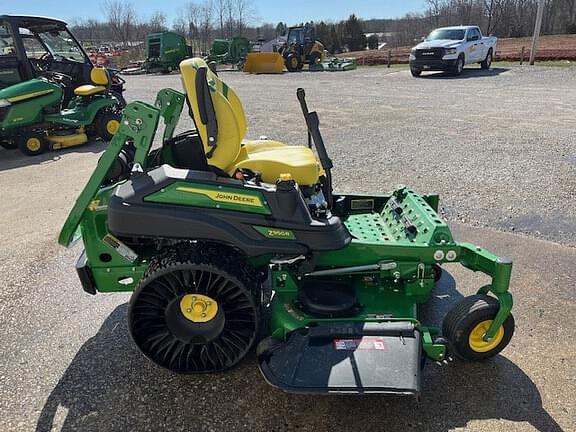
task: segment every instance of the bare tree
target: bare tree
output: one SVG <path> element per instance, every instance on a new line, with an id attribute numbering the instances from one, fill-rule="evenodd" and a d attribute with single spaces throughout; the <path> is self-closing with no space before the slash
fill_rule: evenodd
<path id="1" fill-rule="evenodd" d="M 250 0 L 234 0 L 234 7 L 236 15 L 236 31 L 238 36 L 243 36 L 245 31 L 249 24 L 252 20 L 254 16 L 255 11 L 253 2 Z"/>
<path id="2" fill-rule="evenodd" d="M 209 48 L 214 15 L 214 8 L 212 0 L 207 0 L 200 5 L 199 16 L 199 26 L 200 34 L 201 48 L 203 52 L 207 52 Z"/>
<path id="3" fill-rule="evenodd" d="M 439 21 L 441 9 L 445 1 L 441 0 L 426 0 L 426 4 L 428 5 L 428 9 L 430 17 L 433 18 L 434 22 L 434 26 L 437 27 L 439 26 Z"/>
<path id="4" fill-rule="evenodd" d="M 226 21 L 228 16 L 230 5 L 230 0 L 215 0 L 214 5 L 215 12 L 219 27 L 219 36 L 222 38 L 226 37 L 225 29 Z"/>
<path id="5" fill-rule="evenodd" d="M 166 31 L 167 27 L 166 26 L 166 20 L 167 22 L 166 16 L 163 12 L 159 11 L 155 11 L 152 15 L 150 19 L 148 24 L 150 32 L 159 32 Z"/>
<path id="6" fill-rule="evenodd" d="M 103 2 L 102 8 L 107 18 L 107 22 L 114 36 L 125 46 L 129 45 L 133 40 L 134 29 L 137 24 L 137 15 L 133 5 L 130 3 L 117 0 L 107 0 Z"/>

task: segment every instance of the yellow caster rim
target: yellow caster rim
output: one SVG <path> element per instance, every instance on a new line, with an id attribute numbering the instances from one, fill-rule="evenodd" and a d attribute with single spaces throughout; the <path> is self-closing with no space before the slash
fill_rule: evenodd
<path id="1" fill-rule="evenodd" d="M 494 349 L 499 345 L 502 340 L 504 336 L 504 329 L 501 325 L 493 339 L 489 341 L 484 341 L 483 338 L 493 321 L 494 320 L 486 320 L 477 324 L 472 330 L 469 336 L 469 345 L 472 350 L 476 352 L 483 353 L 488 352 Z"/>
<path id="2" fill-rule="evenodd" d="M 190 321 L 197 323 L 201 323 L 211 321 L 216 315 L 218 311 L 218 303 L 210 297 L 199 294 L 187 294 L 180 300 L 180 310 L 184 317 Z"/>
<path id="3" fill-rule="evenodd" d="M 34 152 L 39 151 L 41 147 L 41 140 L 35 137 L 30 137 L 26 142 L 26 148 L 31 151 Z"/>
<path id="4" fill-rule="evenodd" d="M 119 121 L 115 119 L 110 119 L 106 124 L 106 129 L 109 134 L 114 135 L 118 130 L 120 126 L 120 122 Z"/>

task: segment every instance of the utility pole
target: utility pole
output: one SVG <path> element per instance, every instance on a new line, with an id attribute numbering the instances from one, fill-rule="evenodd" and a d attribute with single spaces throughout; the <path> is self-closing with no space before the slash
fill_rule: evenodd
<path id="1" fill-rule="evenodd" d="M 535 27 L 533 36 L 529 62 L 530 65 L 534 65 L 535 58 L 538 40 L 540 33 L 542 21 L 544 6 L 544 0 L 539 0 L 536 19 Z"/>

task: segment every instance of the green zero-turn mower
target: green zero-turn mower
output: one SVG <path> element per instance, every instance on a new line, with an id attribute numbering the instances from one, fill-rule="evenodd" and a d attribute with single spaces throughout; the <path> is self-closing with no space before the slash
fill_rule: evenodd
<path id="1" fill-rule="evenodd" d="M 71 212 L 61 232 L 59 242 L 67 246 L 80 237 L 85 247 L 75 265 L 84 290 L 89 293 L 133 291 L 128 311 L 129 330 L 136 345 L 152 361 L 177 373 L 221 372 L 237 364 L 256 344 L 259 367 L 267 382 L 286 391 L 321 393 L 393 393 L 418 395 L 423 359 L 444 360 L 449 352 L 472 362 L 495 356 L 510 342 L 514 329 L 509 288 L 512 262 L 475 245 L 455 242 L 446 223 L 438 216 L 438 195 L 420 195 L 405 186 L 385 195 L 335 193 L 331 186 L 331 163 L 319 131 L 317 113 L 308 111 L 303 90 L 296 92 L 305 116 L 310 146 L 291 146 L 265 139 L 245 142 L 246 120 L 242 106 L 234 91 L 213 74 L 202 59 L 188 59 L 180 64 L 186 94 L 168 88 L 159 92 L 154 106 L 136 101 L 126 107 L 121 125 Z M 491 276 L 491 282 L 457 303 L 445 316 L 442 331 L 420 322 L 416 306 L 429 300 L 443 263 L 456 263 Z M 173 136 L 185 100 L 196 127 L 189 132 Z M 161 118 L 165 124 L 162 148 L 150 150 Z"/>
<path id="2" fill-rule="evenodd" d="M 80 145 L 88 142 L 88 135 L 100 136 L 105 141 L 110 141 L 120 126 L 122 103 L 115 94 L 110 91 L 111 82 L 108 71 L 103 68 L 93 67 L 91 71 L 92 84 L 83 85 L 73 89 L 74 96 L 68 101 L 65 95 L 72 82 L 70 77 L 60 72 L 46 71 L 38 78 L 16 84 L 0 90 L 0 144 L 8 148 L 18 147 L 24 154 L 31 156 L 43 153 L 49 149 L 58 149 Z"/>

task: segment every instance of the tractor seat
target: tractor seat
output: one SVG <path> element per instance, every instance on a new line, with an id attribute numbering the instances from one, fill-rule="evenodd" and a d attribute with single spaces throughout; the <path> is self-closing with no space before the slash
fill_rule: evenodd
<path id="1" fill-rule="evenodd" d="M 267 140 L 243 141 L 247 130 L 245 112 L 239 99 L 234 91 L 209 69 L 205 61 L 199 58 L 183 60 L 180 65 L 182 78 L 194 121 L 204 149 L 209 165 L 214 166 L 232 175 L 239 169 L 248 169 L 260 173 L 263 181 L 267 183 L 275 183 L 282 174 L 290 174 L 297 183 L 303 186 L 310 186 L 318 183 L 320 172 L 320 163 L 311 148 L 300 146 L 291 146 L 277 141 Z"/>
<path id="2" fill-rule="evenodd" d="M 79 96 L 86 97 L 101 93 L 106 91 L 108 87 L 110 82 L 107 70 L 105 68 L 97 67 L 93 67 L 90 74 L 91 80 L 93 84 L 89 84 L 80 86 L 74 89 L 74 95 Z"/>
<path id="3" fill-rule="evenodd" d="M 280 174 L 289 173 L 298 184 L 305 185 L 312 185 L 318 182 L 319 172 L 319 164 L 315 155 L 311 149 L 301 146 L 291 146 L 277 141 L 267 140 L 259 140 L 255 141 L 248 141 L 242 145 L 239 155 L 233 163 L 233 169 L 249 169 L 255 172 L 260 172 L 264 182 L 275 183 L 280 176 Z"/>

